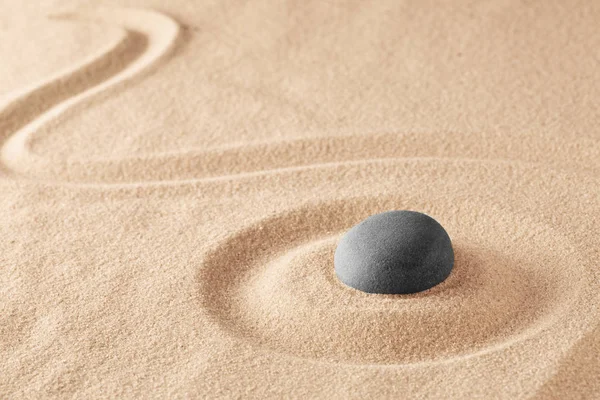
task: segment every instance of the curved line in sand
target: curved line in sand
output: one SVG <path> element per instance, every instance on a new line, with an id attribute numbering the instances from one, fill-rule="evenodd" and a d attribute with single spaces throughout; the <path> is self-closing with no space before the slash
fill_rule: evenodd
<path id="1" fill-rule="evenodd" d="M 201 301 L 212 320 L 226 332 L 239 340 L 246 341 L 267 352 L 273 352 L 295 359 L 308 360 L 319 363 L 338 363 L 350 365 L 368 365 L 380 367 L 415 367 L 450 363 L 492 353 L 532 337 L 550 326 L 569 309 L 582 289 L 583 271 L 576 271 L 574 281 L 569 297 L 551 295 L 560 286 L 544 281 L 543 276 L 532 275 L 526 279 L 519 259 L 515 265 L 507 264 L 507 274 L 492 278 L 482 293 L 481 302 L 499 297 L 507 297 L 502 288 L 511 287 L 510 280 L 517 279 L 516 285 L 524 293 L 543 291 L 537 297 L 546 297 L 549 293 L 552 301 L 539 303 L 541 308 L 531 310 L 533 321 L 523 317 L 517 309 L 509 308 L 502 316 L 522 319 L 503 340 L 486 340 L 470 350 L 431 359 L 407 361 L 346 359 L 332 350 L 317 357 L 306 357 L 286 347 L 310 346 L 311 339 L 316 341 L 315 349 L 322 351 L 325 344 L 318 340 L 320 336 L 329 338 L 339 333 L 321 329 L 316 321 L 335 315 L 341 325 L 340 315 L 334 310 L 318 310 L 311 306 L 310 313 L 319 315 L 307 319 L 302 315 L 303 305 L 292 298 L 279 307 L 273 299 L 281 299 L 290 293 L 285 288 L 302 285 L 302 273 L 295 276 L 296 267 L 314 265 L 315 260 L 302 258 L 307 255 L 305 249 L 332 237 L 332 231 L 342 233 L 345 227 L 336 219 L 340 209 L 355 202 L 368 204 L 381 202 L 381 196 L 370 199 L 350 198 L 337 200 L 335 207 L 331 203 L 310 205 L 268 217 L 238 230 L 209 252 L 205 260 L 205 267 L 198 277 L 201 289 Z M 426 293 L 402 297 L 402 301 L 415 297 L 444 295 L 438 305 L 453 299 L 446 294 L 453 291 L 459 296 L 464 290 L 463 285 L 478 287 L 480 282 L 464 283 L 474 275 L 472 270 L 467 274 L 458 270 L 459 277 L 452 275 L 448 281 Z M 560 259 L 576 256 L 578 251 L 571 241 L 548 227 L 549 231 L 542 230 L 542 239 L 558 240 Z M 357 292 L 352 289 L 340 289 L 334 277 L 328 276 L 320 282 L 328 288 L 321 293 L 337 292 L 336 297 L 344 298 L 344 291 Z M 344 310 L 356 313 L 369 322 L 371 310 L 363 305 L 369 296 L 361 293 L 361 310 L 350 309 L 343 300 Z M 477 264 L 489 258 L 480 255 L 469 261 L 470 257 L 460 257 L 460 263 L 479 269 Z M 264 323 L 270 319 L 261 319 L 263 315 L 279 315 L 280 321 L 270 328 Z M 243 333 L 254 326 L 265 326 L 266 332 Z M 301 327 L 315 323 L 309 333 Z M 244 314 L 249 319 L 245 322 L 237 320 Z M 345 337 L 334 342 L 343 343 L 351 338 Z M 399 330 L 393 330 L 390 337 L 397 337 Z M 303 260 L 293 262 L 298 252 Z M 248 273 L 255 277 L 246 279 L 242 277 Z M 265 291 L 263 301 L 257 294 Z M 272 335 L 267 332 L 274 329 L 279 333 Z M 309 299 L 307 304 L 313 304 L 316 299 Z M 285 345 L 280 343 L 279 337 L 283 337 Z M 515 216 L 515 220 L 521 220 L 523 216 Z M 495 263 L 483 269 L 496 267 Z M 503 326 L 500 318 L 497 328 Z M 307 210 L 312 217 L 306 218 Z M 365 348 L 371 348 L 365 341 Z M 457 306 L 463 301 L 458 299 Z M 349 330 L 339 329 L 343 333 Z"/>
<path id="2" fill-rule="evenodd" d="M 563 137 L 550 137 L 543 141 L 528 142 L 528 136 L 511 137 L 509 133 L 469 133 L 477 138 L 469 148 L 460 147 L 460 141 L 443 140 L 435 133 L 404 134 L 388 133 L 285 140 L 273 143 L 248 143 L 243 145 L 181 152 L 172 152 L 117 158 L 53 160 L 38 156 L 28 150 L 37 129 L 67 111 L 72 112 L 87 99 L 142 75 L 143 72 L 167 57 L 177 42 L 180 30 L 179 25 L 169 17 L 153 11 L 130 9 L 98 9 L 54 16 L 59 19 L 83 19 L 100 21 L 120 25 L 126 30 L 123 38 L 77 66 L 53 77 L 38 86 L 27 89 L 0 109 L 0 168 L 5 174 L 46 183 L 61 184 L 136 185 L 140 183 L 151 185 L 177 182 L 182 184 L 203 180 L 243 178 L 255 174 L 267 174 L 294 168 L 307 168 L 331 162 L 340 163 L 366 160 L 417 157 L 490 160 L 485 157 L 493 143 L 494 159 L 515 162 L 556 162 L 565 168 L 596 172 L 587 160 L 596 158 L 594 142 L 581 138 L 567 143 L 582 156 L 582 160 L 561 160 L 561 153 L 569 154 L 573 152 L 557 152 L 556 148 L 565 146 Z M 520 154 L 514 146 L 515 141 L 521 143 L 520 148 L 547 146 L 547 151 L 539 151 L 533 154 L 555 154 L 547 159 L 531 159 L 526 150 Z M 428 142 L 431 146 L 415 146 L 415 141 Z M 145 168 L 134 168 L 141 164 Z M 560 143 L 551 139 L 560 139 Z"/>
<path id="3" fill-rule="evenodd" d="M 179 183 L 220 178 L 229 178 L 262 172 L 266 173 L 291 168 L 309 168 L 314 165 L 383 159 L 422 158 L 478 160 L 500 160 L 519 163 L 542 163 L 584 173 L 595 173 L 595 169 L 588 159 L 595 159 L 594 146 L 583 139 L 559 144 L 549 138 L 541 143 L 528 142 L 527 137 L 515 138 L 508 134 L 499 135 L 482 133 L 470 134 L 473 144 L 467 148 L 460 146 L 461 140 L 442 140 L 437 134 L 433 133 L 388 133 L 291 139 L 267 143 L 261 142 L 207 149 L 203 151 L 195 150 L 118 158 L 104 158 L 83 160 L 73 159 L 63 162 L 37 158 L 36 175 L 39 180 L 78 184 L 113 184 L 118 185 L 144 183 L 148 184 Z M 570 146 L 582 156 L 578 160 L 562 159 L 565 146 Z M 547 150 L 538 152 L 544 158 L 528 156 L 527 149 L 532 146 L 545 146 Z M 520 142 L 523 153 L 518 153 L 510 143 L 516 141 Z M 428 142 L 430 146 L 421 146 L 421 142 Z M 493 158 L 487 157 L 493 153 Z"/>
<path id="4" fill-rule="evenodd" d="M 134 9 L 120 9 L 116 11 L 103 8 L 96 8 L 90 10 L 59 14 L 52 17 L 61 20 L 80 19 L 118 24 L 126 30 L 122 40 L 105 49 L 98 55 L 91 57 L 75 67 L 53 77 L 35 88 L 26 90 L 0 109 L 0 158 L 3 170 L 10 175 L 19 175 L 23 159 L 31 156 L 28 149 L 34 133 L 41 126 L 82 102 L 132 78 L 137 77 L 151 66 L 166 58 L 174 47 L 179 36 L 180 27 L 174 20 L 162 14 L 153 11 Z"/>
<path id="5" fill-rule="evenodd" d="M 58 181 L 49 180 L 29 181 L 37 186 L 43 186 L 48 188 L 57 187 L 63 187 L 72 189 L 128 191 L 153 190 L 157 188 L 175 187 L 208 183 L 233 183 L 244 180 L 257 179 L 277 174 L 291 174 L 304 171 L 323 169 L 332 169 L 344 166 L 352 167 L 352 166 L 382 163 L 383 164 L 392 164 L 402 161 L 408 162 L 425 161 L 436 161 L 462 163 L 501 165 L 516 165 L 529 168 L 544 168 L 546 173 L 550 172 L 582 177 L 587 176 L 593 179 L 597 176 L 593 174 L 585 175 L 582 170 L 575 168 L 565 169 L 539 162 L 531 162 L 497 159 L 459 158 L 453 157 L 398 157 L 394 158 L 384 158 L 362 159 L 343 161 L 324 162 L 320 163 L 260 170 L 201 178 L 195 178 L 176 180 L 139 181 L 120 183 L 109 183 Z M 8 180 L 0 180 L 0 184 L 12 185 L 14 181 Z M 28 182 L 27 180 L 20 180 L 21 185 Z"/>
<path id="6" fill-rule="evenodd" d="M 85 164 L 94 164 L 97 170 L 107 174 L 103 177 L 97 177 L 107 182 L 117 182 L 121 179 L 132 180 L 181 180 L 192 177 L 197 178 L 211 177 L 225 174 L 240 173 L 294 166 L 307 166 L 316 162 L 345 161 L 379 158 L 399 158 L 403 155 L 429 157 L 490 159 L 484 155 L 493 150 L 494 158 L 518 161 L 543 161 L 538 159 L 532 159 L 527 153 L 519 154 L 512 143 L 517 142 L 521 143 L 521 148 L 546 146 L 548 152 L 555 151 L 557 158 L 566 153 L 564 148 L 570 146 L 581 155 L 581 160 L 563 159 L 560 164 L 572 163 L 580 169 L 592 169 L 589 162 L 585 162 L 588 158 L 593 159 L 598 155 L 592 140 L 584 138 L 570 141 L 562 137 L 550 137 L 543 141 L 533 141 L 527 136 L 506 133 L 498 134 L 482 132 L 468 134 L 471 140 L 469 148 L 454 146 L 464 142 L 449 140 L 456 134 L 451 134 L 447 137 L 434 132 L 420 132 L 418 133 L 373 133 L 357 135 L 342 135 L 286 139 L 266 142 L 251 142 L 240 145 L 215 147 L 202 150 L 194 149 L 117 158 L 105 157 L 96 159 L 74 160 L 72 165 L 78 165 L 77 170 L 85 170 Z M 165 176 L 164 171 L 187 171 L 189 175 Z M 130 168 L 139 163 L 149 167 L 142 169 Z M 80 176 L 80 180 L 93 179 L 93 176 Z M 458 157 L 448 157 L 451 152 L 459 153 Z M 418 146 L 423 143 L 429 143 L 429 146 Z M 125 170 L 129 176 L 121 175 Z M 420 153 L 414 154 L 416 148 Z"/>

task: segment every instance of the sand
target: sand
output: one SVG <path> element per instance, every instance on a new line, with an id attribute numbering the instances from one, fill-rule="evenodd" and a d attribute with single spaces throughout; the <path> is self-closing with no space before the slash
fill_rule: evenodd
<path id="1" fill-rule="evenodd" d="M 594 399 L 600 391 L 600 133 L 599 2 L 574 2 L 424 2 L 420 1 L 332 2 L 225 1 L 213 2 L 140 0 L 114 1 L 51 0 L 21 4 L 5 1 L 0 16 L 0 352 L 0 398 L 403 398 Z M 452 239 L 457 260 L 449 279 L 428 291 L 410 295 L 369 295 L 344 286 L 334 277 L 333 254 L 342 233 L 369 215 L 391 209 L 409 209 L 429 214 L 442 224 Z"/>

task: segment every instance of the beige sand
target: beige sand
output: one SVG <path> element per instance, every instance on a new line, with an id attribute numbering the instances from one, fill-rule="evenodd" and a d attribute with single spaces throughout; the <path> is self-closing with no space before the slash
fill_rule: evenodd
<path id="1" fill-rule="evenodd" d="M 0 156 L 0 398 L 174 398 L 197 397 L 250 398 L 596 398 L 600 392 L 600 85 L 600 2 L 581 2 L 263 1 L 101 1 L 48 1 L 23 4 L 4 0 L 0 21 Z M 433 215 L 450 233 L 456 252 L 456 268 L 444 283 L 426 292 L 405 296 L 368 295 L 340 285 L 333 273 L 332 257 L 339 235 L 366 216 L 387 209 L 413 209 Z"/>

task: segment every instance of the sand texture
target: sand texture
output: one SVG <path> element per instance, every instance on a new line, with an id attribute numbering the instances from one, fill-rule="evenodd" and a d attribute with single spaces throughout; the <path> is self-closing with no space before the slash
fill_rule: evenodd
<path id="1" fill-rule="evenodd" d="M 600 1 L 265 1 L 53 0 L 22 2 L 3 0 L 0 27 L 0 398 L 267 398 L 598 399 L 600 385 Z M 344 286 L 334 277 L 333 254 L 342 234 L 367 216 L 395 208 L 424 212 L 440 222 L 452 239 L 456 260 L 451 276 L 429 291 L 408 295 L 370 295 Z"/>

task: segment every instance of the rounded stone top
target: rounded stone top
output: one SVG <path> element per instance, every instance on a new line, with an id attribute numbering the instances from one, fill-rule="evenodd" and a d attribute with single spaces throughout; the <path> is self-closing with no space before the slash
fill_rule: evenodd
<path id="1" fill-rule="evenodd" d="M 429 216 L 419 212 L 402 210 L 384 212 L 369 217 L 353 227 L 343 236 L 338 245 L 334 257 L 335 272 L 340 281 L 349 286 L 368 293 L 391 294 L 405 294 L 418 292 L 429 289 L 445 280 L 449 276 L 454 264 L 454 253 L 449 235 L 439 223 Z"/>

